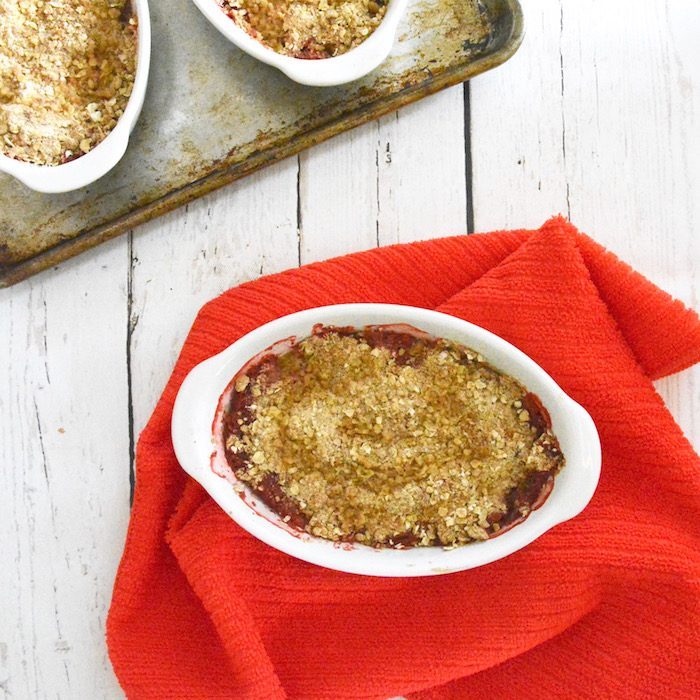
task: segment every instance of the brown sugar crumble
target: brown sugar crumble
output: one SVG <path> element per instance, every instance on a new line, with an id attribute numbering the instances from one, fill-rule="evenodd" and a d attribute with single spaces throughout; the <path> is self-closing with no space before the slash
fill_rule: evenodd
<path id="1" fill-rule="evenodd" d="M 252 36 L 279 53 L 299 58 L 315 59 L 335 56 L 346 52 L 366 39 L 379 25 L 386 12 L 386 0 L 218 0 L 225 13 L 235 21 Z"/>
<path id="2" fill-rule="evenodd" d="M 137 20 L 132 13 L 129 0 L 1 0 L 0 5 L 0 128 L 1 150 L 6 156 L 41 165 L 57 165 L 87 153 L 106 137 L 122 114 L 130 97 L 135 76 Z"/>
<path id="3" fill-rule="evenodd" d="M 268 354 L 251 364 L 233 380 L 230 402 L 224 409 L 223 430 L 227 461 L 238 479 L 244 482 L 288 524 L 316 536 L 335 541 L 353 541 L 374 546 L 457 546 L 497 535 L 521 521 L 546 498 L 564 461 L 547 413 L 537 397 L 512 378 L 492 368 L 478 353 L 453 342 L 380 326 L 359 330 L 322 327 L 281 355 Z"/>

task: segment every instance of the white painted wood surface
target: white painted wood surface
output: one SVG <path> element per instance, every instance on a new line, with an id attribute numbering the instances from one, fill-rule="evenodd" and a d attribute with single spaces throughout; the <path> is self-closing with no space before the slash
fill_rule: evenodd
<path id="1" fill-rule="evenodd" d="M 569 213 L 574 223 L 696 310 L 700 304 L 700 8 L 695 0 L 659 3 L 654 0 L 532 0 L 525 3 L 527 35 L 523 48 L 508 64 L 488 74 L 363 127 L 229 187 L 85 255 L 0 293 L 0 565 L 0 698 L 122 698 L 105 652 L 104 622 L 129 512 L 130 447 L 150 414 L 199 305 L 232 285 L 309 261 L 379 245 L 462 232 L 473 223 L 476 230 L 540 225 L 553 212 Z M 659 383 L 660 392 L 696 447 L 700 444 L 700 372 L 696 368 Z"/>

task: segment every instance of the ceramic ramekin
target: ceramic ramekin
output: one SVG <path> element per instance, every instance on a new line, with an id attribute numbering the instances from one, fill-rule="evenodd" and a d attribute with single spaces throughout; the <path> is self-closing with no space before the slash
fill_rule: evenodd
<path id="1" fill-rule="evenodd" d="M 137 33 L 137 60 L 135 77 L 131 95 L 124 112 L 111 132 L 88 153 L 64 164 L 53 166 L 32 164 L 8 157 L 0 153 L 0 171 L 9 174 L 33 190 L 44 193 L 61 193 L 81 188 L 95 181 L 103 176 L 117 164 L 124 154 L 128 145 L 130 135 L 141 112 L 146 92 L 150 64 L 151 36 L 150 18 L 147 0 L 130 0 L 135 14 L 138 20 Z"/>
<path id="2" fill-rule="evenodd" d="M 276 52 L 251 36 L 224 12 L 216 0 L 192 0 L 213 26 L 231 42 L 246 53 L 265 63 L 277 68 L 298 83 L 311 86 L 329 86 L 342 84 L 361 78 L 379 66 L 387 57 L 392 47 L 399 22 L 405 13 L 408 0 L 389 0 L 385 15 L 379 26 L 369 37 L 356 47 L 341 55 L 324 59 L 301 59 L 283 55 Z"/>
<path id="3" fill-rule="evenodd" d="M 302 560 L 340 571 L 366 575 L 404 577 L 444 574 L 477 567 L 508 556 L 535 540 L 552 527 L 576 516 L 590 502 L 598 482 L 601 463 L 601 448 L 596 428 L 589 414 L 563 391 L 547 373 L 530 358 L 511 344 L 483 328 L 446 314 L 407 306 L 380 304 L 346 304 L 311 309 L 283 317 L 262 326 L 241 338 L 226 349 L 195 367 L 184 380 L 175 402 L 172 418 L 172 437 L 175 453 L 184 470 L 202 485 L 227 514 L 250 533 L 267 544 Z M 413 548 L 402 550 L 373 548 L 358 544 L 337 544 L 291 529 L 230 472 L 226 465 L 220 440 L 218 405 L 220 398 L 236 373 L 252 358 L 287 337 L 305 338 L 319 324 L 359 327 L 380 324 L 408 324 L 435 336 L 454 340 L 479 352 L 495 367 L 513 376 L 538 396 L 548 410 L 566 462 L 547 500 L 523 522 L 495 538 L 449 550 L 438 547 Z"/>

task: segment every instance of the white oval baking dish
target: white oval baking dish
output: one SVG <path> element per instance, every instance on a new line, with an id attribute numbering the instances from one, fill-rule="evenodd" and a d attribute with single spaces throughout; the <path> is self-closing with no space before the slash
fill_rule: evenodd
<path id="1" fill-rule="evenodd" d="M 175 402 L 172 418 L 172 441 L 177 458 L 185 471 L 202 485 L 227 514 L 251 534 L 269 545 L 297 558 L 332 569 L 357 574 L 400 577 L 444 574 L 477 567 L 505 557 L 522 548 L 556 525 L 574 517 L 589 503 L 597 486 L 601 464 L 601 448 L 596 428 L 589 414 L 563 391 L 547 373 L 530 358 L 511 344 L 483 328 L 446 314 L 408 306 L 364 303 L 320 307 L 285 316 L 264 325 L 244 336 L 223 351 L 193 368 L 182 384 Z M 551 416 L 553 430 L 558 438 L 566 461 L 547 500 L 523 522 L 495 538 L 450 550 L 439 547 L 420 547 L 402 550 L 373 548 L 358 544 L 337 544 L 291 529 L 272 511 L 259 501 L 249 489 L 235 478 L 227 466 L 216 431 L 219 400 L 236 373 L 252 358 L 288 337 L 305 338 L 318 323 L 326 325 L 361 327 L 380 324 L 408 324 L 435 336 L 457 341 L 481 353 L 494 367 L 511 375 L 539 397 Z M 228 473 L 226 479 L 215 472 L 215 467 Z"/>
<path id="2" fill-rule="evenodd" d="M 266 46 L 249 34 L 224 12 L 216 0 L 192 0 L 212 25 L 231 42 L 246 53 L 263 62 L 277 68 L 294 81 L 309 86 L 330 86 L 343 84 L 360 78 L 377 68 L 386 58 L 391 50 L 399 23 L 405 12 L 408 0 L 390 0 L 383 20 L 374 32 L 358 46 L 338 56 L 324 59 L 301 59 L 283 55 Z"/>
<path id="3" fill-rule="evenodd" d="M 33 164 L 8 157 L 0 152 L 0 172 L 4 172 L 14 177 L 28 187 L 38 192 L 51 194 L 67 192 L 81 188 L 99 179 L 115 166 L 123 156 L 128 145 L 130 135 L 141 112 L 146 92 L 150 64 L 151 36 L 150 18 L 147 0 L 130 0 L 138 21 L 137 32 L 137 60 L 135 77 L 131 95 L 124 112 L 111 132 L 88 153 L 66 163 L 54 166 Z"/>

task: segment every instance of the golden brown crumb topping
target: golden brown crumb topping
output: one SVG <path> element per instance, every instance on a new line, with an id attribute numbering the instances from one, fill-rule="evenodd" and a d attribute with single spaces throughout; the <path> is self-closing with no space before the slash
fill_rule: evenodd
<path id="1" fill-rule="evenodd" d="M 458 545 L 492 536 L 503 526 L 525 516 L 563 462 L 558 443 L 539 415 L 543 409 L 516 380 L 493 369 L 475 351 L 445 340 L 423 340 L 404 334 L 325 331 L 302 341 L 275 360 L 268 358 L 254 370 L 236 378 L 226 437 L 227 456 L 237 476 L 259 491 L 266 501 L 314 535 L 333 540 L 352 540 L 375 545 Z M 538 491 L 525 499 L 526 489 Z"/>
<path id="2" fill-rule="evenodd" d="M 385 0 L 219 0 L 225 12 L 255 38 L 279 53 L 302 58 L 324 58 L 342 54 L 364 41 L 376 28 L 384 17 L 386 6 Z"/>
<path id="3" fill-rule="evenodd" d="M 1 0 L 0 5 L 0 135 L 4 155 L 38 164 L 56 165 L 79 156 L 91 150 L 113 129 L 124 110 L 132 91 L 136 60 L 136 18 L 132 16 L 129 1 L 121 0 Z"/>

